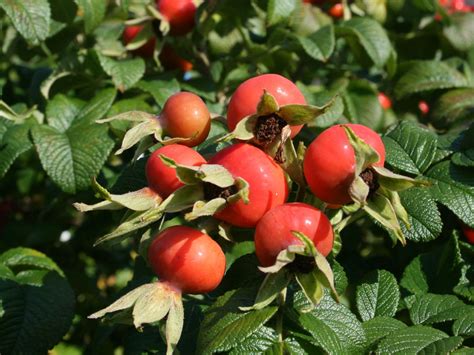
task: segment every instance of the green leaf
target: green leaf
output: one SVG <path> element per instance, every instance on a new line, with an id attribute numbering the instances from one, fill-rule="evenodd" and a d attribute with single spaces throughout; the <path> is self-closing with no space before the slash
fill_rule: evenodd
<path id="1" fill-rule="evenodd" d="M 428 130 L 421 127 L 418 124 L 407 121 L 403 121 L 398 124 L 396 128 L 383 137 L 383 139 L 386 149 L 386 160 L 390 165 L 408 173 L 418 175 L 424 172 L 429 168 L 435 157 L 436 152 L 437 136 Z"/>
<path id="2" fill-rule="evenodd" d="M 456 296 L 450 295 L 422 294 L 415 296 L 415 300 L 409 310 L 411 320 L 415 324 L 432 324 L 454 320 L 462 317 L 463 315 L 468 314 L 474 315 L 474 306 L 469 306 L 460 301 Z"/>
<path id="3" fill-rule="evenodd" d="M 404 323 L 396 319 L 387 317 L 376 317 L 362 323 L 362 326 L 365 332 L 367 339 L 367 348 L 371 348 L 376 343 L 393 333 L 407 327 Z"/>
<path id="4" fill-rule="evenodd" d="M 271 0 L 268 2 L 267 13 L 267 20 L 268 26 L 272 26 L 282 22 L 288 21 L 291 15 L 296 8 L 298 4 L 297 0 Z"/>
<path id="5" fill-rule="evenodd" d="M 468 88 L 466 89 L 457 89 L 449 91 L 442 95 L 438 100 L 436 104 L 433 109 L 433 117 L 438 120 L 446 120 L 446 122 L 451 122 L 455 120 L 474 107 L 474 89 Z"/>
<path id="6" fill-rule="evenodd" d="M 105 16 L 106 10 L 107 2 L 100 0 L 75 0 L 75 1 L 79 7 L 78 12 L 84 20 L 85 28 L 85 33 L 91 33 L 97 26 L 101 24 Z"/>
<path id="7" fill-rule="evenodd" d="M 84 102 L 78 99 L 72 98 L 62 94 L 58 94 L 52 99 L 48 102 L 46 109 L 46 113 L 48 125 L 55 128 L 60 132 L 64 132 L 70 127 L 72 123 L 79 113 L 84 106 Z"/>
<path id="8" fill-rule="evenodd" d="M 0 5 L 11 19 L 12 23 L 21 35 L 28 41 L 34 44 L 37 44 L 47 38 L 49 33 L 51 18 L 51 13 L 50 6 L 47 0 L 24 0 L 20 1 L 10 0 L 0 0 Z"/>
<path id="9" fill-rule="evenodd" d="M 94 98 L 86 105 L 82 107 L 82 108 L 76 117 L 73 123 L 76 124 L 84 122 L 91 123 L 95 123 L 95 121 L 101 119 L 108 111 L 112 105 L 115 99 L 117 93 L 115 89 L 110 88 L 102 90 L 95 94 Z"/>
<path id="10" fill-rule="evenodd" d="M 399 193 L 401 201 L 407 212 L 410 228 L 406 228 L 405 224 L 401 224 L 402 231 L 406 238 L 409 240 L 417 242 L 425 242 L 433 240 L 440 236 L 443 225 L 440 213 L 435 201 L 431 196 L 429 192 L 426 188 L 419 188 L 415 187 Z"/>
<path id="11" fill-rule="evenodd" d="M 429 91 L 439 89 L 445 89 L 463 87 L 469 85 L 466 79 L 461 73 L 444 62 L 432 61 L 417 61 L 412 63 L 411 62 L 409 69 L 403 75 L 396 84 L 394 92 L 398 98 L 402 98 L 408 95 L 420 92 Z"/>
<path id="12" fill-rule="evenodd" d="M 32 130 L 33 139 L 41 162 L 45 170 L 54 182 L 60 186 L 63 191 L 70 193 L 89 187 L 93 177 L 98 174 L 114 145 L 113 141 L 107 134 L 107 127 L 103 125 L 98 125 L 94 121 L 101 118 L 109 109 L 115 97 L 116 93 L 114 89 L 105 89 L 97 94 L 89 103 L 81 108 L 75 117 L 71 119 L 72 114 L 78 111 L 77 101 L 60 98 L 53 102 L 53 107 L 49 107 L 49 112 L 55 115 L 50 117 L 50 125 L 37 125 Z"/>
<path id="13" fill-rule="evenodd" d="M 458 167 L 448 161 L 435 164 L 425 175 L 433 182 L 432 186 L 428 187 L 430 193 L 437 201 L 444 205 L 459 217 L 465 224 L 472 224 L 474 220 L 474 173 L 472 170 Z"/>
<path id="14" fill-rule="evenodd" d="M 267 350 L 274 344 L 279 340 L 276 333 L 271 327 L 262 326 L 256 331 L 247 338 L 232 349 L 229 354 L 232 355 L 239 355 L 256 354 L 263 353 Z"/>
<path id="15" fill-rule="evenodd" d="M 389 59 L 392 47 L 386 32 L 380 24 L 376 21 L 367 17 L 355 17 L 350 20 L 342 22 L 336 29 L 336 33 L 352 40 L 356 40 L 364 49 L 370 58 L 377 67 L 383 67 L 387 61 Z"/>
<path id="16" fill-rule="evenodd" d="M 296 36 L 296 39 L 308 56 L 309 55 L 313 59 L 325 62 L 329 59 L 334 50 L 335 46 L 335 41 L 334 28 L 332 25 L 328 25 L 321 28 L 317 31 L 307 36 Z"/>
<path id="17" fill-rule="evenodd" d="M 298 315 L 297 322 L 304 329 L 312 336 L 311 343 L 314 343 L 322 348 L 329 353 L 343 353 L 345 346 L 341 341 L 338 335 L 334 329 L 323 321 L 319 319 L 308 313 L 303 313 Z"/>
<path id="18" fill-rule="evenodd" d="M 59 275 L 65 277 L 62 271 L 54 261 L 50 259 L 44 254 L 33 249 L 26 248 L 20 247 L 9 249 L 9 250 L 0 255 L 0 265 L 4 265 L 14 271 L 16 270 L 20 271 L 25 269 L 36 269 L 41 270 L 56 271 Z"/>
<path id="19" fill-rule="evenodd" d="M 433 328 L 419 325 L 408 327 L 391 333 L 390 336 L 382 340 L 377 348 L 376 354 L 417 354 L 423 350 L 432 349 L 430 346 L 439 340 L 448 338 L 448 335 L 441 331 Z"/>
<path id="20" fill-rule="evenodd" d="M 394 316 L 397 310 L 400 297 L 400 291 L 398 287 L 397 281 L 393 275 L 389 272 L 384 270 L 377 270 L 372 272 L 364 278 L 363 283 L 357 287 L 356 297 L 357 307 L 362 320 L 366 321 L 379 316 L 386 316 L 390 317 Z"/>
<path id="21" fill-rule="evenodd" d="M 11 274 L 6 278 L 0 277 L 0 352 L 7 354 L 32 354 L 45 353 L 60 341 L 69 328 L 74 314 L 74 294 L 66 279 L 62 276 L 62 272 L 53 261 L 43 254 L 30 249 L 22 248 L 16 248 L 8 251 L 0 256 L 0 266 L 10 265 L 12 269 L 18 271 L 17 275 Z"/>
<path id="22" fill-rule="evenodd" d="M 114 145 L 113 141 L 107 134 L 107 127 L 93 124 L 77 126 L 64 133 L 46 125 L 36 126 L 32 131 L 35 145 L 37 149 L 43 167 L 52 180 L 64 191 L 68 193 L 74 193 L 79 190 L 85 189 L 90 186 L 92 178 L 98 174 Z"/>
<path id="23" fill-rule="evenodd" d="M 460 51 L 466 51 L 474 46 L 474 14 L 469 12 L 455 12 L 450 18 L 450 25 L 443 27 L 443 34 L 448 40 L 454 48 Z"/>
<path id="24" fill-rule="evenodd" d="M 118 61 L 97 53 L 100 63 L 105 72 L 112 77 L 112 80 L 119 91 L 123 92 L 135 85 L 142 77 L 145 72 L 145 61 L 141 58 L 137 58 L 128 60 L 124 60 Z"/>
<path id="25" fill-rule="evenodd" d="M 30 139 L 29 134 L 30 130 L 35 123 L 34 120 L 30 120 L 22 124 L 5 126 L 6 130 L 0 139 L 0 179 L 4 176 L 18 156 L 32 148 L 33 145 Z"/>
<path id="26" fill-rule="evenodd" d="M 252 304 L 255 294 L 253 289 L 237 289 L 239 290 L 230 291 L 218 298 L 216 302 L 206 311 L 200 330 L 198 338 L 197 353 L 204 354 L 226 351 L 231 349 L 243 342 L 266 323 L 277 311 L 278 307 L 267 307 L 258 311 L 244 312 L 240 311 L 238 307 Z"/>
<path id="27" fill-rule="evenodd" d="M 420 354 L 424 354 L 428 355 L 433 354 L 451 354 L 453 350 L 459 347 L 463 341 L 463 337 L 456 336 L 455 337 L 451 337 L 438 340 L 438 341 L 434 342 L 418 353 Z"/>
<path id="28" fill-rule="evenodd" d="M 324 330 L 324 334 L 332 333 L 331 337 L 335 336 L 345 349 L 350 349 L 354 350 L 364 346 L 366 340 L 364 331 L 361 324 L 353 313 L 345 306 L 335 301 L 326 292 L 326 295 L 315 309 L 309 313 L 304 313 L 309 317 L 308 322 L 315 322 L 320 321 L 328 328 Z M 304 295 L 300 291 L 295 295 L 294 308 L 298 310 L 308 308 L 309 304 Z M 327 339 L 329 347 L 334 342 Z M 328 352 L 332 352 L 329 348 Z"/>
<path id="29" fill-rule="evenodd" d="M 348 280 L 344 269 L 334 258 L 332 262 L 331 262 L 334 275 L 334 281 L 336 292 L 340 295 L 344 294 L 345 291 L 348 285 Z"/>
<path id="30" fill-rule="evenodd" d="M 383 121 L 383 110 L 378 100 L 376 91 L 368 81 L 364 80 L 352 80 L 346 90 L 342 97 L 344 101 L 345 109 L 345 115 L 349 120 L 351 122 L 362 124 L 367 126 L 375 130 L 377 130 L 381 128 Z"/>
<path id="31" fill-rule="evenodd" d="M 180 91 L 180 87 L 179 82 L 175 79 L 168 80 L 158 80 L 148 81 L 142 80 L 138 82 L 135 86 L 140 89 L 151 94 L 159 106 L 163 107 L 167 99 L 172 95 Z"/>
<path id="32" fill-rule="evenodd" d="M 453 324 L 453 331 L 454 335 L 460 335 L 464 336 L 471 337 L 474 335 L 474 312 L 471 311 L 457 318 L 457 319 Z"/>
<path id="33" fill-rule="evenodd" d="M 444 293 L 451 293 L 454 286 L 457 284 L 460 277 L 460 270 L 461 257 L 457 239 L 453 236 L 449 241 L 427 253 L 421 254 L 414 258 L 405 269 L 400 284 L 402 287 L 414 294 L 421 294 L 429 292 Z"/>

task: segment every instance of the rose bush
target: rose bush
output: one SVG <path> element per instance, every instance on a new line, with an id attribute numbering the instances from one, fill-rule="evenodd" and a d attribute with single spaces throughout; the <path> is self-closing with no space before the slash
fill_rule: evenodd
<path id="1" fill-rule="evenodd" d="M 134 353 L 230 354 L 469 353 L 473 347 L 474 301 L 473 291 L 474 165 L 474 5 L 471 1 L 405 0 L 368 1 L 302 0 L 172 0 L 31 0 L 0 2 L 0 296 L 0 354 Z"/>

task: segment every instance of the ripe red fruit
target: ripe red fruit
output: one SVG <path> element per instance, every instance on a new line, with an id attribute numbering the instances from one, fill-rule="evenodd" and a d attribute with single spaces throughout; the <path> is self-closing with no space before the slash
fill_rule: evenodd
<path id="1" fill-rule="evenodd" d="M 344 13 L 344 9 L 342 3 L 340 3 L 333 5 L 328 11 L 331 17 L 336 18 L 342 18 Z"/>
<path id="2" fill-rule="evenodd" d="M 239 121 L 248 116 L 256 113 L 258 104 L 265 90 L 274 97 L 280 106 L 291 104 L 300 104 L 305 105 L 306 101 L 303 95 L 294 83 L 282 76 L 275 74 L 264 74 L 247 80 L 238 86 L 229 103 L 227 114 L 227 122 L 229 130 L 233 131 Z M 291 127 L 292 139 L 301 130 L 302 125 Z"/>
<path id="3" fill-rule="evenodd" d="M 390 98 L 388 96 L 381 92 L 379 92 L 378 95 L 378 100 L 383 109 L 386 110 L 390 109 L 392 105 Z"/>
<path id="4" fill-rule="evenodd" d="M 281 167 L 274 162 L 269 156 L 259 149 L 251 145 L 243 143 L 237 143 L 222 150 L 209 160 L 209 163 L 223 165 L 235 178 L 240 177 L 249 182 L 249 202 L 247 205 L 241 200 L 235 203 L 230 204 L 221 211 L 214 215 L 215 217 L 235 226 L 244 227 L 254 227 L 267 211 L 285 202 L 288 196 L 288 188 L 284 172 Z"/>
<path id="5" fill-rule="evenodd" d="M 329 128 L 322 132 L 309 146 L 306 152 L 304 160 L 304 174 L 309 186 L 311 190 L 318 198 L 327 203 L 339 205 L 350 203 L 352 201 L 348 190 L 354 178 L 355 168 L 355 156 L 353 148 L 350 144 L 342 125 L 337 125 Z M 380 158 L 378 162 L 373 165 L 377 166 L 383 166 L 385 161 L 385 147 L 379 135 L 368 127 L 357 124 L 346 124 L 346 126 L 352 129 L 358 137 L 374 148 L 378 153 Z"/>
<path id="6" fill-rule="evenodd" d="M 169 23 L 170 27 L 170 34 L 173 35 L 178 36 L 186 34 L 192 30 L 194 26 L 194 18 L 196 11 L 196 6 L 192 0 L 157 0 L 156 4 L 159 11 L 163 16 Z"/>
<path id="7" fill-rule="evenodd" d="M 192 147 L 198 145 L 206 139 L 210 130 L 210 114 L 208 108 L 200 97 L 192 93 L 186 92 L 179 92 L 169 97 L 164 106 L 159 118 L 165 133 L 172 137 L 191 138 L 190 140 L 179 143 L 185 145 Z"/>
<path id="8" fill-rule="evenodd" d="M 206 293 L 215 289 L 220 283 L 225 273 L 226 261 L 225 256 L 220 246 L 212 238 L 198 230 L 185 226 L 174 226 L 164 230 L 154 239 L 149 248 L 148 253 L 148 259 L 152 269 L 159 276 L 160 280 L 169 284 L 184 293 Z"/>
<path id="9" fill-rule="evenodd" d="M 149 58 L 153 56 L 153 53 L 155 48 L 156 38 L 152 37 L 145 44 L 138 48 L 132 51 L 133 53 L 137 55 L 145 58 Z M 134 38 L 142 31 L 144 27 L 140 25 L 133 26 L 127 26 L 124 31 L 122 37 L 125 45 L 133 41 Z"/>
<path id="10" fill-rule="evenodd" d="M 474 229 L 469 227 L 470 226 L 464 225 L 462 227 L 463 233 L 466 238 L 470 244 L 474 244 Z"/>
<path id="11" fill-rule="evenodd" d="M 418 107 L 422 115 L 427 115 L 429 113 L 430 109 L 430 108 L 427 102 L 425 101 L 421 101 L 418 103 Z"/>
<path id="12" fill-rule="evenodd" d="M 160 157 L 161 154 L 172 159 L 179 164 L 190 166 L 199 166 L 207 162 L 206 160 L 196 151 L 188 147 L 177 144 L 173 144 L 161 147 L 152 153 L 147 162 L 146 167 L 146 175 L 149 187 L 159 194 L 162 198 L 166 198 L 176 190 L 184 185 L 178 178 L 174 169 L 165 165 L 162 161 Z"/>
<path id="13" fill-rule="evenodd" d="M 289 203 L 278 206 L 266 213 L 257 225 L 255 233 L 255 246 L 257 258 L 262 266 L 266 267 L 274 264 L 279 253 L 291 245 L 302 245 L 301 241 L 293 235 L 292 231 L 297 231 L 302 233 L 312 240 L 319 252 L 326 257 L 332 250 L 334 238 L 332 227 L 328 218 L 319 210 L 307 204 L 297 202 L 295 203 Z"/>
<path id="14" fill-rule="evenodd" d="M 160 53 L 159 57 L 160 61 L 164 68 L 169 70 L 173 70 L 177 69 L 183 72 L 189 71 L 193 69 L 193 64 L 180 56 L 178 54 L 174 49 L 174 48 L 167 44 L 165 44 Z"/>

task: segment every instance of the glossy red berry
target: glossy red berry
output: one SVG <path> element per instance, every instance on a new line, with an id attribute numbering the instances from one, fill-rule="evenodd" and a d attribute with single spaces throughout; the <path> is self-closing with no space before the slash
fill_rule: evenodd
<path id="1" fill-rule="evenodd" d="M 243 143 L 238 143 L 221 150 L 208 161 L 212 164 L 219 164 L 225 167 L 235 178 L 239 177 L 245 179 L 249 184 L 249 202 L 247 205 L 241 200 L 235 203 L 230 204 L 221 211 L 214 216 L 234 226 L 245 227 L 254 227 L 267 211 L 285 202 L 288 196 L 288 188 L 284 172 L 281 167 L 274 162 L 272 158 L 259 149 L 251 145 Z"/>
<path id="2" fill-rule="evenodd" d="M 418 103 L 418 107 L 422 115 L 427 115 L 429 113 L 430 109 L 430 108 L 427 102 L 425 101 L 421 101 Z"/>
<path id="3" fill-rule="evenodd" d="M 474 244 L 474 229 L 469 227 L 470 226 L 464 225 L 462 227 L 463 233 L 465 237 L 468 241 L 470 244 Z"/>
<path id="4" fill-rule="evenodd" d="M 132 51 L 132 53 L 145 58 L 152 58 L 155 47 L 156 42 L 156 38 L 152 37 L 145 44 L 138 48 Z M 142 31 L 144 27 L 140 25 L 136 25 L 134 26 L 127 26 L 124 31 L 122 36 L 124 44 L 126 45 L 133 41 L 134 38 Z"/>
<path id="5" fill-rule="evenodd" d="M 196 6 L 193 0 L 158 0 L 156 2 L 158 10 L 162 15 L 169 23 L 170 29 L 170 34 L 176 36 L 185 35 L 193 29 L 195 22 L 194 18 L 196 11 Z"/>
<path id="6" fill-rule="evenodd" d="M 342 125 L 337 125 L 329 128 L 322 132 L 309 146 L 306 152 L 304 160 L 304 174 L 309 186 L 311 190 L 318 198 L 327 203 L 338 205 L 346 204 L 352 202 L 349 192 L 349 188 L 355 177 L 355 157 L 354 150 L 349 141 Z M 377 151 L 380 159 L 374 166 L 383 166 L 385 161 L 385 147 L 379 135 L 368 127 L 357 124 L 345 124 L 355 132 L 355 134 Z"/>
<path id="7" fill-rule="evenodd" d="M 390 99 L 388 96 L 381 92 L 379 92 L 378 96 L 378 100 L 383 109 L 386 110 L 390 109 L 392 106 L 392 104 Z"/>
<path id="8" fill-rule="evenodd" d="M 205 103 L 199 96 L 189 92 L 179 92 L 169 97 L 164 106 L 159 118 L 163 128 L 166 134 L 172 137 L 189 138 L 191 139 L 179 143 L 185 145 L 192 147 L 201 144 L 207 137 L 210 130 L 211 120 L 209 111 Z"/>
<path id="9" fill-rule="evenodd" d="M 257 106 L 265 90 L 272 95 L 280 106 L 291 104 L 300 104 L 305 105 L 306 101 L 303 95 L 294 83 L 282 76 L 275 74 L 264 74 L 247 80 L 240 85 L 233 94 L 228 106 L 227 117 L 228 130 L 233 131 L 239 121 L 248 116 L 255 114 L 257 110 Z M 302 126 L 291 126 L 292 138 L 301 130 Z"/>
<path id="10" fill-rule="evenodd" d="M 154 239 L 149 248 L 148 253 L 148 258 L 150 265 L 153 270 L 159 277 L 161 281 L 166 282 L 182 292 L 194 294 L 199 293 L 207 293 L 215 289 L 220 283 L 225 273 L 226 261 L 225 256 L 220 246 L 212 238 L 198 230 L 185 226 L 173 226 L 164 230 Z"/>
<path id="11" fill-rule="evenodd" d="M 338 19 L 343 17 L 344 11 L 343 4 L 341 3 L 340 3 L 333 5 L 328 11 L 331 17 Z"/>
<path id="12" fill-rule="evenodd" d="M 292 231 L 297 231 L 302 233 L 312 240 L 319 252 L 325 256 L 331 252 L 334 239 L 333 230 L 329 220 L 323 212 L 307 204 L 298 202 L 296 203 L 289 203 L 278 206 L 266 213 L 257 225 L 255 233 L 255 246 L 257 258 L 262 266 L 270 266 L 274 264 L 279 253 L 287 248 L 291 245 L 302 245 L 301 241 L 293 235 Z"/>
<path id="13" fill-rule="evenodd" d="M 198 152 L 197 152 L 189 147 L 177 144 L 173 144 L 161 147 L 152 153 L 147 162 L 146 167 L 146 175 L 149 187 L 159 194 L 163 199 L 167 197 L 176 190 L 184 185 L 178 178 L 176 174 L 176 170 L 165 165 L 161 160 L 160 155 L 163 155 L 174 160 L 177 163 L 189 166 L 199 166 L 207 162 Z"/>

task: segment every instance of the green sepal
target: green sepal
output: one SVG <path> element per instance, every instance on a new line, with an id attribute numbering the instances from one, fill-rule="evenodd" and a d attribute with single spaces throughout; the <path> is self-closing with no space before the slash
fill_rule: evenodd
<path id="1" fill-rule="evenodd" d="M 292 104 L 281 106 L 277 112 L 277 115 L 283 119 L 291 126 L 303 125 L 314 122 L 318 117 L 324 114 L 331 108 L 335 101 L 336 97 L 334 97 L 322 106 L 304 105 L 296 104 Z"/>
<path id="2" fill-rule="evenodd" d="M 234 130 L 231 132 L 218 139 L 217 142 L 225 142 L 230 141 L 233 139 L 237 139 L 243 141 L 248 141 L 254 139 L 255 137 L 254 133 L 258 118 L 258 115 L 252 115 L 244 118 L 238 122 Z"/>
<path id="3" fill-rule="evenodd" d="M 264 116 L 272 114 L 278 111 L 279 111 L 279 106 L 275 98 L 265 90 L 264 91 L 264 92 L 260 99 L 258 104 L 257 107 L 257 116 Z"/>
<path id="4" fill-rule="evenodd" d="M 137 329 L 141 329 L 144 324 L 151 324 L 159 321 L 163 319 L 167 316 L 166 327 L 167 354 L 172 354 L 178 342 L 182 332 L 184 319 L 184 309 L 182 303 L 181 293 L 164 283 L 156 282 L 157 283 L 144 284 L 129 292 L 107 307 L 87 317 L 93 319 L 101 318 L 111 313 L 121 312 L 119 317 L 122 323 L 124 315 L 130 314 L 122 311 L 128 310 L 132 310 L 131 314 L 133 323 Z"/>
<path id="5" fill-rule="evenodd" d="M 207 201 L 196 201 L 193 206 L 193 208 L 191 212 L 185 214 L 185 219 L 189 221 L 194 220 L 200 217 L 207 216 L 211 216 L 225 208 L 227 202 L 224 198 L 218 197 L 206 202 Z"/>
<path id="6" fill-rule="evenodd" d="M 335 289 L 334 280 L 334 275 L 332 271 L 331 267 L 327 260 L 317 249 L 314 244 L 312 240 L 302 233 L 301 232 L 293 231 L 293 235 L 297 237 L 305 246 L 305 250 L 306 254 L 303 255 L 314 257 L 315 262 L 316 266 L 315 270 L 319 271 L 318 277 L 320 281 L 323 281 L 324 286 L 330 289 L 332 295 L 336 301 L 340 301 L 338 295 Z"/>
<path id="7" fill-rule="evenodd" d="M 301 289 L 309 302 L 309 306 L 301 309 L 301 313 L 306 313 L 312 311 L 315 307 L 321 301 L 324 296 L 324 288 L 322 284 L 319 279 L 319 270 L 316 269 L 309 273 L 296 273 L 295 277 Z"/>
<path id="8" fill-rule="evenodd" d="M 302 188 L 306 185 L 302 165 L 304 157 L 304 153 L 305 147 L 303 142 L 300 142 L 298 149 L 299 153 L 295 150 L 293 142 L 291 139 L 286 139 L 283 145 L 283 152 L 282 152 L 284 159 L 283 163 L 281 163 L 281 166 L 288 175 L 290 176 L 291 180 L 295 182 Z M 303 154 L 300 152 L 303 151 Z"/>
<path id="9" fill-rule="evenodd" d="M 160 153 L 160 158 L 164 164 L 175 169 L 178 179 L 185 184 L 197 184 L 201 182 L 206 182 L 224 188 L 234 185 L 235 181 L 231 173 L 227 169 L 220 165 L 214 164 L 204 164 L 198 167 L 178 164 L 172 159 Z"/>
<path id="10" fill-rule="evenodd" d="M 355 176 L 359 176 L 362 171 L 371 166 L 375 163 L 379 161 L 380 157 L 376 150 L 374 149 L 368 144 L 357 136 L 351 128 L 347 126 L 343 126 L 346 133 L 348 139 L 354 151 L 355 157 Z"/>
<path id="11" fill-rule="evenodd" d="M 86 212 L 96 210 L 115 210 L 125 208 L 136 211 L 145 211 L 159 206 L 163 199 L 154 191 L 147 187 L 134 191 L 119 195 L 111 194 L 94 179 L 93 178 L 92 186 L 104 201 L 99 202 L 91 205 L 83 203 L 73 203 L 73 205 L 79 212 Z"/>
<path id="12" fill-rule="evenodd" d="M 389 190 L 394 191 L 402 191 L 412 187 L 421 186 L 427 186 L 431 185 L 430 182 L 422 180 L 418 180 L 405 176 L 394 173 L 387 169 L 383 167 L 373 166 L 373 170 L 377 173 L 377 177 L 379 184 Z"/>
<path id="13" fill-rule="evenodd" d="M 157 116 L 152 114 L 140 111 L 130 111 L 128 112 L 122 113 L 105 119 L 97 120 L 96 123 L 106 123 L 114 121 L 127 121 L 139 123 L 127 131 L 122 141 L 121 147 L 115 154 L 119 155 L 124 151 L 130 148 L 141 141 L 145 137 L 152 135 L 159 141 L 162 141 L 163 129 Z"/>
<path id="14" fill-rule="evenodd" d="M 397 214 L 391 202 L 391 200 L 382 194 L 376 192 L 367 202 L 367 204 L 362 207 L 370 216 L 381 224 L 385 228 L 393 232 L 397 239 L 404 245 L 406 244 L 406 241 L 397 218 Z M 393 243 L 396 244 L 396 239 L 393 239 Z M 391 237 L 393 233 L 389 233 Z"/>
<path id="15" fill-rule="evenodd" d="M 122 237 L 134 231 L 145 227 L 161 219 L 165 212 L 179 212 L 192 207 L 195 202 L 204 198 L 202 188 L 196 185 L 185 185 L 177 190 L 162 202 L 158 207 L 142 212 L 132 214 L 113 231 L 99 238 L 94 244 L 94 246 L 98 245 L 102 243 L 111 241 L 118 242 L 122 240 Z"/>
<path id="16" fill-rule="evenodd" d="M 281 292 L 285 290 L 291 280 L 291 275 L 288 271 L 284 269 L 280 269 L 277 273 L 271 273 L 267 274 L 257 294 L 254 305 L 249 307 L 239 307 L 240 310 L 245 311 L 256 310 L 263 309 L 274 301 L 278 296 Z"/>

